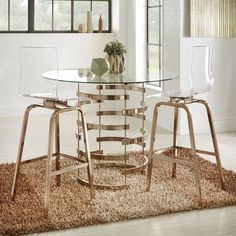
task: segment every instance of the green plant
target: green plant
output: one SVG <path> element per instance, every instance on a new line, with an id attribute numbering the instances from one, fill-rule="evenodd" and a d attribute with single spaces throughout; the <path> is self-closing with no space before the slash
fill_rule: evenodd
<path id="1" fill-rule="evenodd" d="M 109 55 L 122 55 L 126 53 L 127 51 L 125 47 L 122 43 L 117 40 L 115 41 L 110 42 L 105 45 L 104 52 L 108 54 Z"/>

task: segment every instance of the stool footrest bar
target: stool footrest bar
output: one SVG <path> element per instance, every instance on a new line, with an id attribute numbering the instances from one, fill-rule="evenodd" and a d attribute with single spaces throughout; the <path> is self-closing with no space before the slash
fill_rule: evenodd
<path id="1" fill-rule="evenodd" d="M 164 157 L 159 155 L 161 154 L 157 155 L 154 154 L 153 158 L 156 160 L 158 159 L 159 160 L 165 161 L 167 162 L 180 164 L 184 165 L 193 166 L 193 162 L 191 161 L 187 161 L 174 158 L 168 157 Z"/>
<path id="2" fill-rule="evenodd" d="M 196 153 L 204 154 L 212 156 L 213 156 L 217 155 L 213 152 L 204 150 L 196 149 Z M 184 151 L 184 149 L 189 151 L 193 150 L 191 148 L 179 146 L 176 146 L 177 149 L 183 149 Z"/>
<path id="3" fill-rule="evenodd" d="M 66 168 L 51 172 L 50 175 L 50 176 L 54 176 L 62 174 L 75 170 L 89 166 L 88 165 L 88 163 L 85 163 L 77 165 L 73 166 L 67 167 Z"/>
<path id="4" fill-rule="evenodd" d="M 47 155 L 42 156 L 38 157 L 37 157 L 22 161 L 21 160 L 21 164 L 26 164 L 38 161 L 42 160 L 47 158 Z M 57 153 L 53 153 L 52 155 L 53 157 L 57 155 Z"/>

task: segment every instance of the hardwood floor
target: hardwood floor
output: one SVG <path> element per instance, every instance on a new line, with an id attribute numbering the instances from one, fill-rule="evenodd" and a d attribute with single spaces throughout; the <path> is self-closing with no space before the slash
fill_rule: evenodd
<path id="1" fill-rule="evenodd" d="M 165 215 L 157 217 L 150 218 L 140 219 L 129 221 L 101 225 L 85 227 L 65 231 L 55 232 L 51 232 L 39 234 L 33 234 L 36 235 L 42 235 L 48 236 L 52 235 L 59 236 L 63 235 L 64 236 L 80 235 L 87 236 L 106 236 L 110 235 L 117 236 L 142 236 L 146 235 L 151 236 L 184 236 L 188 235 L 195 236 L 236 236 L 236 207 L 228 207 L 219 209 L 203 210 L 187 212 Z"/>
<path id="2" fill-rule="evenodd" d="M 80 228 L 76 229 L 45 233 L 33 235 L 63 235 L 104 236 L 108 235 L 119 236 L 133 235 L 138 236 L 144 235 L 153 236 L 153 235 L 164 236 L 174 235 L 181 236 L 189 235 L 193 236 L 197 235 L 212 236 L 236 236 L 236 206 L 224 208 L 207 210 L 202 210 L 172 214 L 149 218 L 128 221 Z M 15 162 L 19 138 L 19 134 L 21 126 L 22 117 L 12 117 L 10 118 L 0 118 L 0 163 L 9 162 Z M 28 134 L 26 141 L 25 154 L 30 156 L 39 155 L 46 153 L 47 142 L 48 116 L 43 115 L 39 116 L 32 116 Z M 236 171 L 236 132 L 231 132 L 227 133 L 217 133 L 219 147 L 221 155 L 222 163 L 224 168 Z M 70 151 L 75 143 L 74 132 L 75 124 L 71 124 L 71 117 L 66 116 L 62 121 L 62 134 L 65 138 L 62 143 L 64 149 Z M 199 148 L 203 148 L 212 149 L 209 135 L 206 134 L 196 135 L 196 143 Z M 159 135 L 160 145 L 167 146 L 171 138 L 171 134 L 160 128 L 160 137 Z M 188 145 L 188 136 L 179 136 L 179 144 L 184 145 Z"/>

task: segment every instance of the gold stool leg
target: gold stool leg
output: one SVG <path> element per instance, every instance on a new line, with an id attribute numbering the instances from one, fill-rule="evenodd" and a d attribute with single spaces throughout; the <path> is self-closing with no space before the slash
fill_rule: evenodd
<path id="1" fill-rule="evenodd" d="M 191 145 L 192 153 L 191 153 L 193 157 L 193 164 L 195 180 L 196 185 L 198 194 L 198 200 L 199 206 L 202 206 L 201 188 L 200 183 L 199 165 L 198 160 L 196 154 L 196 147 L 194 133 L 192 118 L 191 114 L 187 106 L 183 105 L 182 108 L 186 111 L 187 115 L 189 129 L 190 141 Z"/>
<path id="2" fill-rule="evenodd" d="M 157 122 L 158 114 L 158 108 L 160 105 L 158 102 L 155 106 L 153 113 L 152 128 L 151 133 L 150 144 L 150 148 L 148 156 L 149 156 L 149 161 L 147 175 L 146 187 L 146 191 L 150 191 L 151 180 L 153 164 L 153 156 L 154 146 L 156 135 Z"/>
<path id="3" fill-rule="evenodd" d="M 32 109 L 38 106 L 36 105 L 30 105 L 25 111 L 23 119 L 23 121 L 20 138 L 18 150 L 16 165 L 14 177 L 13 182 L 11 195 L 11 199 L 14 200 L 15 198 L 16 193 L 16 189 L 18 177 L 20 170 L 20 165 L 21 163 L 24 146 L 26 133 L 28 122 L 29 114 Z"/>
<path id="4" fill-rule="evenodd" d="M 178 120 L 178 107 L 175 107 L 174 110 L 174 122 L 173 137 L 173 142 L 174 154 L 174 158 L 178 157 L 177 156 L 177 150 L 176 146 L 177 140 L 177 136 Z M 176 178 L 176 163 L 173 163 L 172 166 L 172 178 Z"/>
<path id="5" fill-rule="evenodd" d="M 90 191 L 91 198 L 94 198 L 95 196 L 95 194 L 93 182 L 93 174 L 91 160 L 90 151 L 88 141 L 87 127 L 86 123 L 85 116 L 81 108 L 77 108 L 81 115 L 82 126 L 83 130 L 83 138 L 84 144 L 86 155 L 87 160 L 88 164 L 87 170 L 88 174 L 88 178 Z"/>
<path id="6" fill-rule="evenodd" d="M 60 131 L 59 120 L 59 116 L 60 115 L 56 116 L 55 123 L 55 143 L 56 155 L 57 153 L 56 158 L 56 170 L 60 170 Z M 57 175 L 56 178 L 56 182 L 57 186 L 60 186 L 61 184 L 61 175 Z"/>
<path id="7" fill-rule="evenodd" d="M 225 189 L 224 182 L 224 178 L 223 174 L 221 161 L 220 158 L 219 150 L 217 141 L 215 129 L 214 125 L 210 108 L 207 102 L 205 101 L 200 101 L 205 107 L 207 111 L 209 124 L 211 132 L 211 134 L 214 150 L 215 155 L 218 169 L 221 183 L 222 189 Z"/>
<path id="8" fill-rule="evenodd" d="M 56 117 L 58 113 L 58 111 L 55 111 L 51 116 L 50 120 L 49 129 L 48 146 L 48 153 L 46 171 L 46 176 L 45 191 L 44 208 L 44 216 L 47 217 L 48 215 L 50 192 L 50 185 L 51 175 L 52 159 L 53 143 L 53 139 L 55 124 Z"/>

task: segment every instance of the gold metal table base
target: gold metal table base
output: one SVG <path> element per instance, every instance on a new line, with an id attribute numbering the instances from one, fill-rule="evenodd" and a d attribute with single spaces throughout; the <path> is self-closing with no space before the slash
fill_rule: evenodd
<path id="1" fill-rule="evenodd" d="M 92 93 L 81 91 L 79 85 L 77 94 L 78 98 L 78 105 L 86 106 L 90 104 L 81 104 L 80 99 L 81 98 L 91 99 L 91 104 L 96 104 L 98 106 L 94 113 L 97 117 L 98 123 L 90 122 L 87 123 L 87 127 L 88 131 L 95 131 L 97 134 L 94 141 L 98 144 L 97 150 L 91 152 L 91 159 L 100 161 L 94 166 L 97 167 L 102 167 L 106 168 L 113 167 L 122 168 L 121 172 L 124 176 L 124 183 L 120 184 L 105 184 L 107 183 L 98 184 L 94 183 L 94 188 L 119 189 L 124 189 L 129 187 L 127 180 L 127 176 L 132 174 L 141 173 L 145 170 L 148 164 L 148 159 L 145 155 L 144 151 L 145 147 L 145 141 L 148 136 L 148 131 L 145 129 L 144 124 L 146 118 L 145 113 L 148 110 L 144 100 L 145 89 L 143 83 L 141 86 L 137 85 L 120 84 L 116 85 L 110 84 L 105 85 L 96 85 L 96 92 Z M 136 145 L 140 147 L 142 153 L 139 157 L 141 162 L 139 165 L 129 164 L 127 162 L 129 158 L 127 147 L 130 145 Z M 106 153 L 102 143 L 109 143 L 115 142 L 119 142 L 121 146 L 124 150 L 123 153 Z M 128 133 L 132 125 L 128 121 L 128 116 L 130 120 L 134 119 L 140 121 L 140 128 L 137 128 L 141 133 L 135 137 L 129 137 Z M 82 158 L 86 157 L 86 153 L 82 149 L 80 143 L 81 135 L 78 127 L 77 140 L 78 138 L 78 156 Z M 121 105 L 123 104 L 123 108 L 111 110 L 104 109 L 103 105 L 110 103 L 115 102 Z M 137 107 L 128 107 L 128 103 L 134 96 L 137 100 L 137 94 L 141 94 L 141 101 L 137 105 Z M 109 116 L 113 118 L 115 124 L 104 124 L 103 118 Z M 88 185 L 87 180 L 83 179 L 79 176 L 77 181 L 84 185 Z M 118 135 L 109 135 L 109 132 L 119 132 L 119 137 Z M 80 128 L 81 123 L 78 118 L 77 124 Z M 124 133 L 120 136 L 120 132 Z"/>

